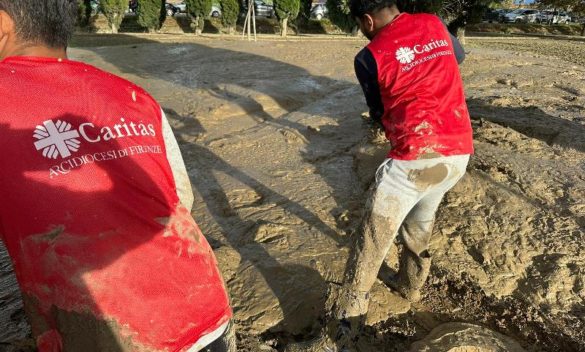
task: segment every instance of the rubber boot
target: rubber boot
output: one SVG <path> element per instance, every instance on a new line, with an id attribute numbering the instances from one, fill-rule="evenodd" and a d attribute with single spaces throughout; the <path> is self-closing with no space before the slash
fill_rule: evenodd
<path id="1" fill-rule="evenodd" d="M 333 317 L 339 320 L 365 316 L 367 314 L 369 306 L 369 293 L 352 290 L 349 286 L 344 286 L 339 292 L 339 294 L 333 308 Z"/>
<path id="2" fill-rule="evenodd" d="M 397 291 L 403 297 L 413 303 L 420 301 L 421 297 L 420 291 L 426 281 L 430 271 L 431 257 L 427 251 L 421 253 L 421 256 L 418 256 L 406 248 L 405 248 L 402 254 L 400 261 L 399 271 L 396 278 L 391 285 L 393 289 Z"/>
<path id="3" fill-rule="evenodd" d="M 354 352 L 355 350 L 352 339 L 355 337 L 352 327 L 357 325 L 353 325 L 347 320 L 330 319 L 330 320 L 326 322 L 318 337 L 308 341 L 302 342 L 292 343 L 286 346 L 283 351 L 286 352 Z"/>

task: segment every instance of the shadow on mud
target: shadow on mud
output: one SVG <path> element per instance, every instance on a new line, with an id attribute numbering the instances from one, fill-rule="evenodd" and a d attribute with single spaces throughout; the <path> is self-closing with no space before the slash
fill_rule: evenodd
<path id="1" fill-rule="evenodd" d="M 304 69 L 258 55 L 208 47 L 199 43 L 165 44 L 150 42 L 164 52 L 180 47 L 185 58 L 180 67 L 169 67 L 165 70 L 156 69 L 156 60 L 109 55 L 100 50 L 95 51 L 100 57 L 124 73 L 163 80 L 183 87 L 188 90 L 203 89 L 212 96 L 236 104 L 259 124 L 243 131 L 222 135 L 220 139 L 226 139 L 263 126 L 272 126 L 299 135 L 308 142 L 305 159 L 316 167 L 317 171 L 330 187 L 337 204 L 344 206 L 350 194 L 358 198 L 364 193 L 358 188 L 352 189 L 342 188 L 336 178 L 331 178 L 331 167 L 326 160 L 341 153 L 345 154 L 351 170 L 351 149 L 355 143 L 349 142 L 342 150 L 338 150 L 337 140 L 334 135 L 336 129 L 343 129 L 345 120 L 337 119 L 334 113 L 330 117 L 340 122 L 340 126 L 322 131 L 317 135 L 306 126 L 287 117 L 287 112 L 304 112 L 306 103 L 289 94 L 279 94 L 272 88 L 276 81 L 284 85 L 292 78 L 298 80 L 309 79 L 324 87 L 338 91 L 350 88 L 359 91 L 353 84 L 320 76 L 316 78 Z M 318 271 L 308 266 L 282 264 L 271 256 L 263 244 L 254 240 L 256 232 L 263 225 L 259 222 L 240 217 L 218 179 L 218 174 L 228 175 L 252 189 L 262 197 L 261 201 L 273 203 L 335 241 L 340 246 L 346 245 L 347 240 L 312 211 L 295 201 L 276 192 L 253 177 L 234 167 L 203 145 L 193 142 L 193 136 L 207 132 L 194 116 L 182 116 L 172 109 L 165 108 L 167 115 L 172 122 L 178 122 L 184 126 L 174 130 L 184 155 L 189 154 L 192 185 L 205 203 L 214 221 L 220 228 L 229 245 L 239 253 L 243 261 L 252 263 L 264 279 L 278 300 L 284 316 L 283 321 L 269 332 L 286 342 L 305 339 L 319 328 L 319 320 L 323 317 L 329 284 L 322 279 Z M 224 88 L 228 84 L 237 86 L 270 96 L 286 114 L 278 118 L 272 117 L 254 97 Z M 123 35 L 109 38 L 124 45 L 142 45 L 150 41 L 140 38 L 134 43 Z M 317 101 L 332 93 L 327 91 L 316 91 L 311 100 Z M 221 64 L 205 66 L 205 71 L 201 70 L 201 63 L 213 62 L 214 58 L 221 58 Z M 107 43 L 100 37 L 88 36 L 92 45 Z M 272 77 L 258 76 L 255 68 L 260 66 L 263 72 L 273 72 Z M 319 144 L 311 143 L 317 138 L 330 139 L 331 143 Z M 311 312 L 312 322 L 301 316 L 298 312 Z M 238 67 L 231 78 L 226 78 L 225 71 Z M 307 322 L 299 335 L 299 320 Z M 220 243 L 211 242 L 212 246 L 219 247 Z"/>
<path id="2" fill-rule="evenodd" d="M 476 119 L 484 119 L 500 125 L 514 130 L 529 137 L 540 140 L 551 146 L 557 145 L 563 148 L 570 148 L 581 152 L 585 152 L 585 125 L 581 123 L 553 116 L 536 107 L 501 107 L 492 105 L 489 99 L 469 99 L 468 104 L 471 116 Z"/>
<path id="3" fill-rule="evenodd" d="M 192 185 L 204 202 L 214 220 L 220 227 L 228 245 L 238 251 L 243 261 L 251 263 L 263 277 L 275 296 L 279 301 L 279 306 L 283 313 L 283 319 L 279 326 L 271 329 L 278 332 L 286 331 L 291 326 L 299 326 L 299 320 L 306 321 L 305 333 L 310 333 L 316 320 L 324 314 L 327 286 L 318 271 L 310 267 L 296 264 L 282 264 L 272 257 L 262 244 L 254 239 L 258 231 L 267 222 L 242 219 L 233 207 L 217 176 L 219 174 L 229 175 L 255 191 L 261 196 L 260 202 L 270 201 L 280 205 L 287 211 L 305 221 L 314 224 L 326 233 L 332 230 L 324 224 L 311 212 L 299 204 L 275 192 L 249 175 L 234 167 L 205 147 L 185 140 L 182 136 L 190 136 L 205 132 L 204 128 L 193 118 L 182 117 L 170 109 L 165 109 L 167 116 L 172 120 L 188 120 L 190 124 L 182 128 L 174 128 L 181 149 L 193 156 L 189 169 L 195 170 L 191 176 Z M 221 247 L 221 243 L 210 241 L 213 248 Z M 301 316 L 306 313 L 310 311 L 310 316 Z"/>

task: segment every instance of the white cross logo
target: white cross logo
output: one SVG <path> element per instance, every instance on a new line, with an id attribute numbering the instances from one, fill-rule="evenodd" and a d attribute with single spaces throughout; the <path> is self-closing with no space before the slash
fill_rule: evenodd
<path id="1" fill-rule="evenodd" d="M 41 127 L 39 124 L 36 128 L 33 137 L 38 140 L 34 144 L 37 150 L 42 150 L 42 156 L 56 160 L 59 155 L 63 158 L 71 156 L 71 151 L 75 152 L 79 150 L 80 142 L 77 138 L 80 137 L 78 130 L 72 130 L 71 124 L 59 120 L 55 123 L 51 120 L 46 120 Z"/>
<path id="2" fill-rule="evenodd" d="M 410 48 L 406 47 L 400 47 L 396 52 L 396 57 L 402 64 L 406 64 L 410 63 L 414 60 L 415 56 L 415 52 Z"/>

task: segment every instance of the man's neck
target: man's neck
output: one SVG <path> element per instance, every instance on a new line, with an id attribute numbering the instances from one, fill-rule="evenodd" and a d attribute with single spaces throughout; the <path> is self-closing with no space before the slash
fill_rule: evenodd
<path id="1" fill-rule="evenodd" d="M 48 58 L 66 59 L 67 57 L 66 48 L 53 48 L 45 46 L 39 45 L 27 45 L 15 48 L 8 56 L 28 56 Z"/>
<path id="2" fill-rule="evenodd" d="M 397 18 L 401 15 L 401 13 L 397 8 L 393 7 L 394 8 L 389 8 L 382 10 L 383 12 L 378 13 L 378 27 L 374 36 L 378 33 L 384 28 L 393 22 Z"/>

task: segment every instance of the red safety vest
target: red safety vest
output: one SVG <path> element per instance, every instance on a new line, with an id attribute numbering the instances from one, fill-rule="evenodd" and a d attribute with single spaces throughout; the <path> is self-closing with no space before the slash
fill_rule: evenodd
<path id="1" fill-rule="evenodd" d="M 32 322 L 40 352 L 67 349 L 68 335 L 77 334 L 76 327 L 62 327 L 63 317 L 79 314 L 91 321 L 106 322 L 115 338 L 123 342 L 124 351 L 182 351 L 192 345 L 202 336 L 217 329 L 232 317 L 227 295 L 213 252 L 187 209 L 179 203 L 171 169 L 167 159 L 162 131 L 160 106 L 145 91 L 128 81 L 81 63 L 64 60 L 24 57 L 13 57 L 0 62 L 0 143 L 4 159 L 0 179 L 0 236 L 7 246 L 25 301 L 34 302 L 37 317 L 43 322 Z"/>
<path id="2" fill-rule="evenodd" d="M 380 92 L 384 109 L 382 120 L 387 136 L 393 147 L 388 157 L 404 160 L 414 160 L 424 154 L 461 155 L 473 153 L 472 131 L 461 78 L 454 53 L 451 39 L 443 23 L 435 15 L 421 14 L 414 15 L 403 13 L 378 33 L 368 46 L 377 63 Z"/>

